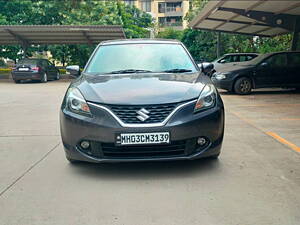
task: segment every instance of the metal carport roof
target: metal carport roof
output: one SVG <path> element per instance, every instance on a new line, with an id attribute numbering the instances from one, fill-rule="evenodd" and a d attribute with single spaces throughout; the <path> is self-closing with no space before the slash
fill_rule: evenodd
<path id="1" fill-rule="evenodd" d="M 210 0 L 195 18 L 191 21 L 190 26 L 195 29 L 211 30 L 225 32 L 241 34 L 245 34 L 270 37 L 291 32 L 299 32 L 300 28 L 300 0 L 245 0 L 241 1 L 233 0 Z"/>
<path id="2" fill-rule="evenodd" d="M 81 26 L 73 25 L 0 25 L 0 45 L 11 45 L 20 44 L 24 47 L 27 47 L 32 44 L 97 44 L 105 40 L 117 39 L 121 39 L 125 38 L 125 35 L 122 26 L 112 25 L 108 26 L 96 25 L 85 25 Z"/>

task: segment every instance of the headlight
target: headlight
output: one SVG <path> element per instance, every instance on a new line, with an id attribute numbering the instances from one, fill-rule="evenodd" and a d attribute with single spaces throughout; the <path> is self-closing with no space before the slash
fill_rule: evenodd
<path id="1" fill-rule="evenodd" d="M 66 97 L 66 103 L 69 110 L 73 112 L 78 114 L 82 114 L 91 116 L 91 115 L 89 107 L 84 98 L 80 92 L 77 88 L 69 88 Z"/>
<path id="2" fill-rule="evenodd" d="M 222 73 L 218 72 L 214 74 L 213 77 L 218 80 L 221 80 L 226 79 L 226 75 L 228 75 L 228 73 Z"/>
<path id="3" fill-rule="evenodd" d="M 214 107 L 216 101 L 217 91 L 216 93 L 216 88 L 211 84 L 207 84 L 203 89 L 199 97 L 195 106 L 194 112 L 197 112 Z"/>

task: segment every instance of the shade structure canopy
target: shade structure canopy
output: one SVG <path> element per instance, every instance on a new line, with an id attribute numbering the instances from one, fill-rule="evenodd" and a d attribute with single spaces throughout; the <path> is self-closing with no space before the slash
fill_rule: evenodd
<path id="1" fill-rule="evenodd" d="M 206 5 L 192 21 L 189 25 L 195 29 L 211 30 L 216 31 L 259 36 L 271 37 L 291 32 L 295 33 L 300 31 L 300 0 L 240 0 L 242 1 L 234 0 L 210 0 Z"/>
<path id="2" fill-rule="evenodd" d="M 32 44 L 36 44 L 40 45 L 45 44 L 97 44 L 102 41 L 114 39 L 121 39 L 125 38 L 125 35 L 122 26 L 112 25 L 108 26 L 96 25 L 81 26 L 73 25 L 0 25 L 0 45 L 11 45 L 20 44 L 25 47 L 26 47 Z"/>

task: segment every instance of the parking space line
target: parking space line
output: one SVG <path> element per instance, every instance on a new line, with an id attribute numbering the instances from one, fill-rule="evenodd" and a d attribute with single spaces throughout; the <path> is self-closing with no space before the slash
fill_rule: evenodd
<path id="1" fill-rule="evenodd" d="M 298 152 L 300 152 L 300 147 L 299 147 L 283 138 L 275 133 L 273 132 L 264 132 L 268 135 L 272 137 L 278 141 L 279 142 L 289 147 L 295 151 Z"/>
<path id="2" fill-rule="evenodd" d="M 12 187 L 28 173 L 36 166 L 40 163 L 56 149 L 60 144 L 59 142 L 58 144 L 57 144 L 52 148 L 44 155 L 37 161 L 32 165 L 22 174 L 17 178 L 7 187 L 2 191 L 0 191 L 0 197 L 2 197 L 2 195 Z"/>
<path id="3" fill-rule="evenodd" d="M 268 131 L 264 131 L 263 129 L 256 125 L 250 120 L 243 117 L 238 113 L 236 112 L 230 112 L 240 119 L 253 127 L 261 131 L 267 135 L 273 138 L 279 142 L 283 144 L 293 150 L 300 153 L 300 147 L 286 140 L 280 136 L 273 132 Z"/>

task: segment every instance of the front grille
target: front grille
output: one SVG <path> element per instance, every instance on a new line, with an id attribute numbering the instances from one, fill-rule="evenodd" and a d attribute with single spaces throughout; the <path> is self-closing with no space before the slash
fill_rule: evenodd
<path id="1" fill-rule="evenodd" d="M 165 157 L 184 156 L 185 154 L 186 142 L 184 141 L 175 141 L 170 144 L 166 145 L 134 146 L 115 146 L 114 144 L 110 143 L 103 143 L 101 144 L 103 156 L 106 158 L 145 158 L 143 157 L 152 158 L 158 157 L 161 158 Z"/>
<path id="2" fill-rule="evenodd" d="M 141 124 L 158 123 L 163 122 L 166 118 L 175 108 L 178 104 L 179 103 L 172 103 L 168 104 L 146 105 L 108 105 L 108 106 L 114 113 L 116 115 L 122 120 L 122 122 L 130 124 Z M 146 121 L 142 121 L 138 118 L 139 114 L 136 112 L 142 109 L 143 108 L 145 109 L 150 113 L 146 114 L 150 117 L 145 120 Z"/>

